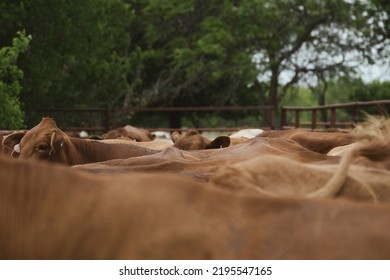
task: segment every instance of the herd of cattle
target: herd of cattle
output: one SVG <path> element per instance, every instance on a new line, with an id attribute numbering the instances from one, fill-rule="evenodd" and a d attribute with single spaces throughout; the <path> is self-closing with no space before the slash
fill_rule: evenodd
<path id="1" fill-rule="evenodd" d="M 384 117 L 368 117 L 367 121 L 359 124 L 351 131 L 309 131 L 298 129 L 279 131 L 248 130 L 210 139 L 191 129 L 183 135 L 175 131 L 168 139 L 158 138 L 146 130 L 128 126 L 108 132 L 99 139 L 85 139 L 71 136 L 59 129 L 53 119 L 45 118 L 34 128 L 2 135 L 0 165 L 0 259 L 390 259 L 390 120 Z"/>

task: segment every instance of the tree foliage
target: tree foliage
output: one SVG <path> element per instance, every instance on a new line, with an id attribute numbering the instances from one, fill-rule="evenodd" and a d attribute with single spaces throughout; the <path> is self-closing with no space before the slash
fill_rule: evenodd
<path id="1" fill-rule="evenodd" d="M 118 96 L 127 87 L 126 73 L 131 66 L 126 60 L 125 54 L 130 41 L 127 35 L 127 28 L 132 16 L 131 7 L 120 0 L 88 0 L 84 1 L 70 0 L 50 1 L 29 0 L 25 1 L 6 1 L 2 4 L 6 11 L 14 11 L 9 16 L 14 16 L 15 22 L 19 22 L 34 39 L 31 43 L 29 51 L 21 57 L 19 65 L 25 74 L 21 96 L 28 117 L 26 122 L 31 126 L 36 120 L 38 115 L 37 108 L 48 107 L 101 106 L 108 106 L 113 104 Z M 7 41 L 7 33 L 4 31 L 1 41 Z"/>
<path id="2" fill-rule="evenodd" d="M 9 129 L 21 129 L 24 125 L 24 115 L 20 105 L 19 96 L 22 89 L 21 82 L 23 78 L 23 72 L 16 64 L 18 58 L 20 54 L 26 51 L 31 40 L 31 35 L 26 35 L 24 31 L 20 32 L 17 32 L 17 37 L 13 38 L 12 42 L 12 46 L 6 47 L 2 47 L 0 50 L 0 128 Z"/>
<path id="3" fill-rule="evenodd" d="M 373 30 L 381 26 L 378 20 L 380 13 L 372 3 L 365 1 L 341 1 L 335 0 L 323 1 L 315 0 L 287 1 L 283 0 L 271 1 L 263 1 L 259 0 L 257 4 L 258 9 L 254 10 L 253 1 L 247 1 L 240 11 L 243 18 L 257 20 L 256 27 L 263 27 L 267 25 L 267 29 L 259 28 L 248 40 L 248 47 L 252 47 L 260 72 L 267 75 L 262 76 L 261 83 L 269 85 L 268 103 L 277 106 L 289 87 L 299 82 L 303 82 L 315 84 L 323 78 L 328 78 L 337 73 L 351 73 L 358 64 L 366 60 L 371 63 L 376 57 L 371 50 L 376 47 L 378 56 L 389 50 L 382 49 L 384 41 L 377 39 Z M 282 75 L 288 78 L 283 83 L 281 79 Z"/>

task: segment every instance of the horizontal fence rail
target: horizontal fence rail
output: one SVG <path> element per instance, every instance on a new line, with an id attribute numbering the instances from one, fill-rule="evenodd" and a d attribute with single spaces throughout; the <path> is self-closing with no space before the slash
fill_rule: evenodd
<path id="1" fill-rule="evenodd" d="M 294 106 L 283 106 L 281 109 L 281 129 L 285 129 L 307 127 L 313 130 L 318 128 L 319 126 L 323 128 L 352 128 L 355 123 L 362 120 L 358 118 L 360 116 L 364 117 L 364 113 L 367 110 L 371 110 L 366 112 L 372 114 L 388 115 L 388 108 L 390 105 L 390 100 L 377 100 L 379 101 L 354 102 L 321 106 L 302 107 Z M 338 113 L 342 110 L 349 110 L 348 118 L 343 120 L 338 120 Z M 310 112 L 311 114 L 310 121 L 304 122 L 301 121 L 303 112 Z M 288 115 L 289 113 L 293 114 L 293 124 L 288 122 Z M 320 115 L 324 120 L 318 120 Z"/>
<path id="2" fill-rule="evenodd" d="M 148 113 L 167 113 L 177 112 L 219 112 L 223 111 L 238 112 L 244 113 L 250 111 L 258 111 L 259 114 L 262 113 L 267 115 L 268 121 L 266 125 L 262 125 L 259 123 L 254 127 L 258 128 L 269 129 L 274 129 L 275 125 L 275 111 L 273 106 L 228 106 L 222 107 L 211 106 L 207 107 L 157 107 L 153 108 L 149 107 L 114 108 L 42 108 L 37 111 L 40 113 L 45 113 L 45 116 L 51 116 L 53 113 L 58 114 L 87 113 L 93 113 L 98 115 L 96 118 L 100 120 L 101 126 L 76 126 L 60 127 L 64 130 L 69 131 L 76 131 L 99 132 L 104 133 L 110 130 L 124 125 L 116 122 L 119 115 L 133 114 L 145 112 Z M 206 131 L 235 131 L 240 129 L 243 127 L 196 127 L 196 130 L 201 132 Z M 185 131 L 190 128 L 174 127 L 146 127 L 142 127 L 151 131 Z"/>
<path id="3" fill-rule="evenodd" d="M 133 117 L 140 113 L 161 113 L 165 117 L 170 113 L 206 112 L 214 113 L 219 112 L 236 112 L 244 114 L 250 111 L 254 111 L 266 117 L 266 122 L 249 127 L 252 128 L 275 129 L 275 110 L 273 106 L 232 106 L 222 107 L 210 106 L 208 107 L 167 107 L 151 108 L 149 107 L 115 108 L 49 108 L 39 109 L 38 112 L 43 116 L 52 116 L 52 114 L 59 114 L 66 119 L 73 115 L 76 125 L 74 126 L 68 125 L 67 127 L 61 126 L 62 129 L 68 131 L 83 131 L 104 133 L 112 129 L 126 125 L 123 123 L 118 123 L 118 116 L 129 115 Z M 364 119 L 364 113 L 388 115 L 388 110 L 390 107 L 390 100 L 377 100 L 379 101 L 354 102 L 321 106 L 312 106 L 308 107 L 298 106 L 282 106 L 280 112 L 280 129 L 303 128 L 311 129 L 344 128 L 348 129 L 353 127 L 353 124 Z M 201 132 L 206 131 L 212 132 L 215 131 L 235 131 L 243 128 L 243 126 L 235 127 L 215 126 L 217 127 L 193 127 Z M 191 128 L 160 126 L 153 127 L 141 126 L 151 131 L 185 131 Z M 96 125 L 82 125 L 81 118 L 76 115 L 81 114 L 95 114 Z M 130 123 L 125 123 L 133 125 L 130 117 Z M 310 115 L 304 116 L 305 113 Z"/>

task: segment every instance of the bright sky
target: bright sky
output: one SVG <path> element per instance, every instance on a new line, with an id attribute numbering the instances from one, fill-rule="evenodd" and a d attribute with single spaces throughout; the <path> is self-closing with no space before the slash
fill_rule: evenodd
<path id="1" fill-rule="evenodd" d="M 381 65 L 376 65 L 360 66 L 359 69 L 362 74 L 361 75 L 362 80 L 367 83 L 374 81 L 378 81 L 382 82 L 386 81 L 390 81 L 390 65 Z"/>

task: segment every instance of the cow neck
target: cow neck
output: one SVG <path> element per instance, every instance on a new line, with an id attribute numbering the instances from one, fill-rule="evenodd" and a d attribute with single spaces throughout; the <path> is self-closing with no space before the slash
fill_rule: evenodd
<path id="1" fill-rule="evenodd" d="M 70 165 L 83 164 L 88 163 L 99 162 L 114 159 L 133 157 L 147 155 L 155 154 L 160 152 L 156 150 L 152 150 L 134 145 L 128 144 L 109 144 L 94 140 L 88 140 L 70 137 L 70 142 L 66 148 L 67 156 Z"/>
<path id="2" fill-rule="evenodd" d="M 62 184 L 62 180 L 54 181 L 51 178 L 56 178 L 51 171 L 47 173 L 47 163 L 36 162 L 32 163 L 27 160 L 19 160 L 17 161 L 0 159 L 0 166 L 1 174 L 7 174 L 7 176 L 2 176 L 3 181 L 0 190 L 0 213 L 7 215 L 3 210 L 1 206 L 11 205 L 16 207 L 12 208 L 17 212 L 7 214 L 14 215 L 24 214 L 20 217 L 26 220 L 20 224 L 24 225 L 30 223 L 32 218 L 35 213 L 35 206 L 34 201 L 39 201 L 41 207 L 47 195 L 47 186 Z M 25 228 L 23 227 L 20 232 L 24 232 Z M 13 220 L 12 216 L 8 219 Z M 0 221 L 2 219 L 0 214 Z M 63 172 L 59 172 L 60 175 Z"/>
<path id="3" fill-rule="evenodd" d="M 107 160 L 105 156 L 106 152 L 104 148 L 104 145 L 100 145 L 98 141 L 69 137 L 69 141 L 65 148 L 66 155 L 69 165 L 83 164 L 101 161 Z"/>
<path id="4" fill-rule="evenodd" d="M 63 218 L 69 217 L 69 201 L 74 206 L 81 197 L 82 205 L 76 206 L 77 214 L 72 216 L 86 217 L 82 210 L 90 214 L 88 200 L 83 199 L 90 196 L 80 196 L 79 192 L 100 186 L 101 182 L 91 177 L 86 180 L 85 174 L 78 174 L 65 167 L 51 165 L 45 162 L 7 159 L 0 158 L 0 173 L 2 180 L 0 186 L 0 225 L 8 225 L 0 228 L 0 240 L 6 243 L 6 247 L 0 250 L 0 259 L 4 259 L 4 255 L 12 259 L 28 258 L 35 259 L 39 256 L 47 255 L 47 245 L 57 238 L 61 240 L 58 234 L 65 234 L 58 229 L 63 229 Z M 42 239 L 39 237 L 46 232 L 54 232 L 55 234 L 49 234 Z"/>

